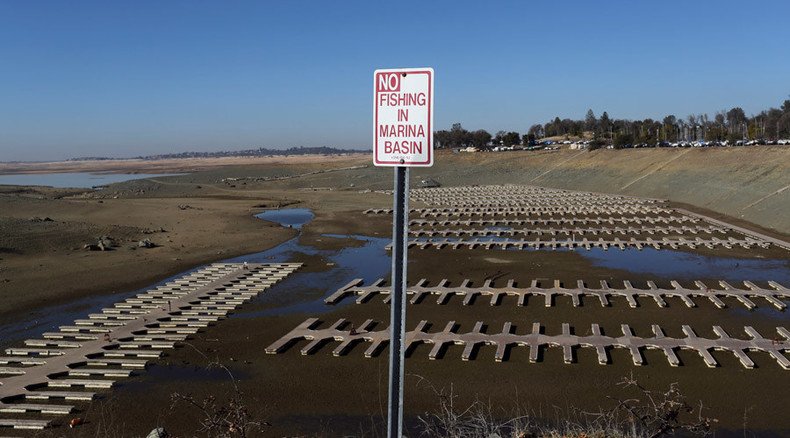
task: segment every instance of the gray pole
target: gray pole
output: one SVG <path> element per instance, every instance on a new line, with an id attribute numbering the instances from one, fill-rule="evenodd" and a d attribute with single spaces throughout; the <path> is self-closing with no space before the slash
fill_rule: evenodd
<path id="1" fill-rule="evenodd" d="M 405 317 L 406 299 L 407 260 L 408 213 L 409 181 L 409 168 L 399 166 L 395 168 L 393 223 L 392 266 L 392 276 L 390 340 L 389 387 L 388 401 L 389 405 L 388 420 L 388 438 L 403 438 L 403 398 Z"/>

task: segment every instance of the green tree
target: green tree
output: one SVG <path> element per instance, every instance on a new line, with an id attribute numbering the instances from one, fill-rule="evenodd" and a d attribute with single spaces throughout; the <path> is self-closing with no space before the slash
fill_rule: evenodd
<path id="1" fill-rule="evenodd" d="M 664 139 L 667 141 L 677 141 L 678 138 L 677 133 L 677 117 L 674 115 L 668 115 L 663 119 L 663 123 Z"/>
<path id="2" fill-rule="evenodd" d="M 601 148 L 606 144 L 602 140 L 598 138 L 594 138 L 588 145 L 588 150 L 591 151 L 596 150 Z"/>
<path id="3" fill-rule="evenodd" d="M 445 130 L 434 131 L 433 141 L 434 139 L 434 146 L 437 148 L 448 148 L 452 147 L 451 142 L 451 135 L 449 131 Z"/>
<path id="4" fill-rule="evenodd" d="M 470 142 L 473 146 L 481 149 L 488 147 L 488 143 L 491 141 L 492 137 L 490 133 L 485 130 L 477 130 L 470 133 Z"/>
<path id="5" fill-rule="evenodd" d="M 502 140 L 504 145 L 507 146 L 514 146 L 519 144 L 520 140 L 520 134 L 517 132 L 508 132 L 503 136 Z"/>
<path id="6" fill-rule="evenodd" d="M 529 131 L 526 133 L 531 136 L 536 140 L 540 138 L 543 138 L 543 125 L 542 125 L 538 123 L 529 127 Z"/>
<path id="7" fill-rule="evenodd" d="M 728 111 L 726 115 L 728 125 L 728 129 L 731 134 L 742 133 L 743 126 L 746 121 L 746 117 L 743 109 L 739 107 L 735 107 Z"/>
<path id="8" fill-rule="evenodd" d="M 533 141 L 534 140 L 544 137 L 544 130 L 542 125 L 538 124 L 535 124 L 530 127 L 528 131 L 528 135 L 532 137 Z"/>
<path id="9" fill-rule="evenodd" d="M 614 140 L 614 148 L 619 149 L 632 146 L 634 143 L 634 135 L 627 133 L 618 133 Z"/>
<path id="10" fill-rule="evenodd" d="M 599 130 L 598 131 L 599 135 L 604 138 L 608 136 L 610 132 L 612 127 L 612 123 L 607 112 L 604 111 L 599 121 L 598 126 Z"/>
<path id="11" fill-rule="evenodd" d="M 790 138 L 790 112 L 785 112 L 777 122 L 777 133 L 778 137 L 786 139 Z"/>
<path id="12" fill-rule="evenodd" d="M 598 121 L 592 109 L 588 109 L 586 115 L 584 125 L 584 130 L 589 131 L 595 132 L 597 127 Z"/>
<path id="13" fill-rule="evenodd" d="M 451 128 L 450 133 L 450 141 L 453 147 L 461 147 L 467 145 L 469 141 L 469 135 L 468 131 L 464 129 L 460 123 L 454 123 Z"/>

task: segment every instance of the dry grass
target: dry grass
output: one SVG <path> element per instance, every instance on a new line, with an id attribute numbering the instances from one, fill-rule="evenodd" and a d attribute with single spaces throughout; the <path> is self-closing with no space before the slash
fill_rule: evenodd
<path id="1" fill-rule="evenodd" d="M 542 412 L 500 412 L 489 403 L 477 401 L 466 407 L 457 406 L 455 402 L 456 397 L 451 386 L 449 390 L 435 388 L 423 378 L 422 383 L 431 387 L 439 401 L 439 411 L 427 413 L 419 417 L 422 429 L 421 436 L 454 438 L 495 437 L 596 438 L 600 437 L 629 438 L 654 438 L 673 435 L 677 432 L 701 436 L 708 434 L 715 420 L 704 416 L 701 402 L 696 408 L 687 402 L 675 383 L 665 390 L 651 390 L 641 385 L 632 377 L 622 379 L 619 385 L 624 391 L 634 393 L 631 397 L 614 399 L 614 407 L 592 412 L 571 407 L 568 412 L 562 414 L 560 409 L 555 409 L 554 419 L 548 421 Z"/>

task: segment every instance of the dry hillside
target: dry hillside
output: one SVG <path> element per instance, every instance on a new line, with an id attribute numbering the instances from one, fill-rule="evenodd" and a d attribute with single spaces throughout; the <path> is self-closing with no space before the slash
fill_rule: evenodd
<path id="1" fill-rule="evenodd" d="M 790 148 L 774 146 L 718 149 L 654 149 L 575 151 L 570 150 L 535 152 L 465 153 L 439 153 L 434 168 L 415 171 L 416 176 L 431 176 L 446 185 L 512 183 L 660 198 L 694 205 L 790 234 Z"/>

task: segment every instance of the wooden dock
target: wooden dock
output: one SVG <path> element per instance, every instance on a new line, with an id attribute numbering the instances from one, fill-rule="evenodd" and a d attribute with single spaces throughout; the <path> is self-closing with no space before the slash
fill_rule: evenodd
<path id="1" fill-rule="evenodd" d="M 513 334 L 512 322 L 505 323 L 501 331 L 494 333 L 482 333 L 483 322 L 477 322 L 472 330 L 466 333 L 457 333 L 455 321 L 449 321 L 440 332 L 427 332 L 428 321 L 423 320 L 412 330 L 406 333 L 405 342 L 408 349 L 418 342 L 433 345 L 428 358 L 434 360 L 440 357 L 443 349 L 450 345 L 464 345 L 461 360 L 469 360 L 477 346 L 487 345 L 496 346 L 495 361 L 502 362 L 506 356 L 508 349 L 515 347 L 529 347 L 529 362 L 537 363 L 541 349 L 554 347 L 563 349 L 563 360 L 565 364 L 575 363 L 574 350 L 581 348 L 595 348 L 599 364 L 604 365 L 611 363 L 607 350 L 618 348 L 629 350 L 634 366 L 642 366 L 645 362 L 641 351 L 653 349 L 663 352 L 671 366 L 678 366 L 682 364 L 675 352 L 680 349 L 696 351 L 708 367 L 713 368 L 719 365 L 710 351 L 727 351 L 733 354 L 746 369 L 753 369 L 755 365 L 746 352 L 751 351 L 761 351 L 767 353 L 785 370 L 790 370 L 790 361 L 784 353 L 790 351 L 790 332 L 781 326 L 776 329 L 782 340 L 765 338 L 752 327 L 744 327 L 744 331 L 751 339 L 733 338 L 719 326 L 714 326 L 713 330 L 719 338 L 711 339 L 699 337 L 689 325 L 682 325 L 684 338 L 667 337 L 659 325 L 652 325 L 653 337 L 637 337 L 626 323 L 620 326 L 621 336 L 605 336 L 598 324 L 591 324 L 590 335 L 574 335 L 568 323 L 561 324 L 562 333 L 558 335 L 544 335 L 541 323 L 532 323 L 530 334 Z M 321 324 L 317 318 L 310 318 L 265 349 L 267 354 L 279 354 L 300 340 L 311 341 L 300 350 L 302 355 L 312 354 L 331 342 L 339 342 L 332 352 L 334 356 L 343 356 L 357 343 L 370 344 L 363 354 L 369 358 L 379 353 L 389 342 L 389 327 L 377 331 L 368 329 L 375 323 L 370 318 L 355 329 L 344 329 L 349 325 L 345 319 L 340 319 L 326 328 L 318 328 Z"/>
<path id="2" fill-rule="evenodd" d="M 263 264 L 217 263 L 157 287 L 63 327 L 57 332 L 44 333 L 42 338 L 24 341 L 25 347 L 8 348 L 0 359 L 0 431 L 4 428 L 23 429 L 43 429 L 54 420 L 40 419 L 40 415 L 53 416 L 69 414 L 75 409 L 73 402 L 90 401 L 96 390 L 106 390 L 112 387 L 117 379 L 128 377 L 145 367 L 147 362 L 161 356 L 165 350 L 173 348 L 191 335 L 223 318 L 237 307 L 286 277 L 300 267 L 300 263 Z M 27 419 L 25 415 L 34 415 L 36 419 Z"/>

